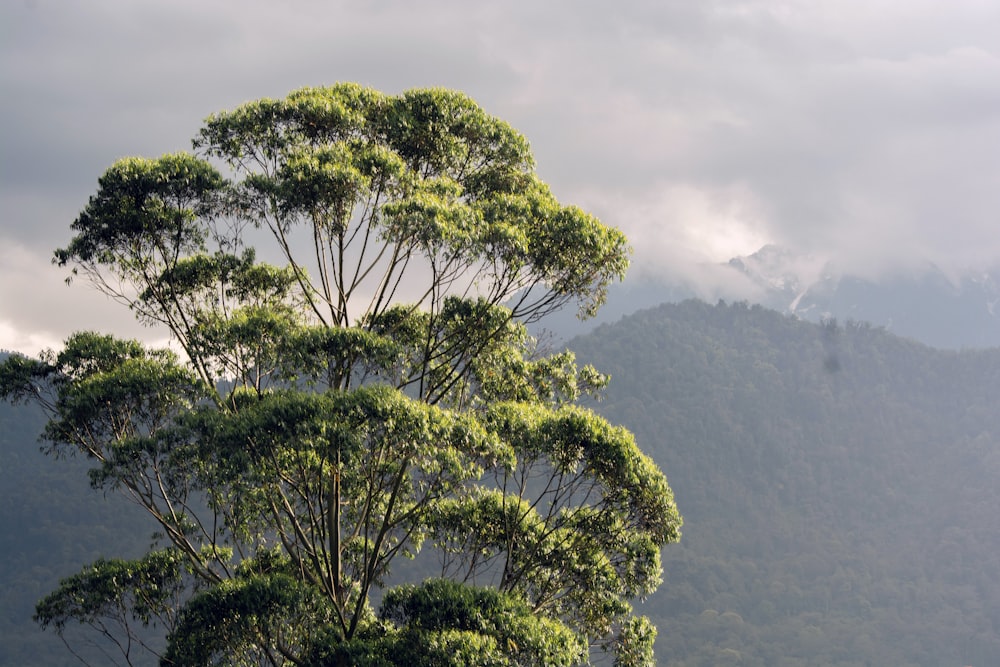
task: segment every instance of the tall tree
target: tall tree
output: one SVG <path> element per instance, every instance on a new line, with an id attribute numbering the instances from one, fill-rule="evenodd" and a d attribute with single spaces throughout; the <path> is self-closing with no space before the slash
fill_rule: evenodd
<path id="1" fill-rule="evenodd" d="M 156 520 L 162 546 L 138 561 L 98 561 L 64 583 L 37 606 L 37 620 L 60 631 L 69 620 L 90 623 L 119 645 L 127 662 L 135 656 L 133 625 L 161 622 L 168 633 L 160 664 L 444 664 L 578 664 L 596 647 L 612 650 L 621 664 L 649 664 L 654 628 L 633 615 L 629 600 L 651 593 L 660 582 L 660 548 L 679 537 L 680 518 L 665 478 L 628 433 L 574 404 L 581 394 L 598 390 L 607 381 L 590 367 L 578 368 L 570 352 L 541 354 L 524 325 L 573 301 L 587 317 L 603 303 L 606 285 L 625 274 L 628 250 L 624 235 L 577 208 L 560 204 L 537 175 L 526 139 L 460 93 L 441 89 L 413 90 L 394 97 L 352 84 L 298 90 L 281 100 L 263 99 L 207 118 L 191 153 L 119 160 L 105 173 L 56 260 L 130 308 L 141 321 L 168 328 L 177 353 L 94 333 L 80 333 L 37 361 L 14 356 L 0 368 L 0 389 L 7 399 L 38 401 L 51 418 L 44 434 L 54 452 L 77 450 L 94 459 L 93 486 L 126 493 Z M 371 596 L 385 587 L 394 560 L 435 554 L 442 577 L 385 591 L 377 614 Z"/>

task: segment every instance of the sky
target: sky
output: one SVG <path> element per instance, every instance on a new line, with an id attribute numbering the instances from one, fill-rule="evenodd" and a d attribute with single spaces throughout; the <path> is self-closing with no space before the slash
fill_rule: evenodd
<path id="1" fill-rule="evenodd" d="M 527 136 L 533 148 L 539 172 L 562 202 L 576 204 L 627 233 L 635 250 L 630 280 L 687 280 L 710 291 L 721 278 L 716 265 L 770 243 L 872 278 L 931 262 L 951 275 L 1000 266 L 1000 3 L 990 0 L 624 0 L 614 3 L 574 0 L 449 1 L 201 0 L 4 0 L 0 9 L 0 348 L 34 354 L 85 328 L 154 340 L 127 312 L 80 281 L 65 286 L 66 270 L 51 265 L 52 252 L 71 239 L 70 225 L 96 189 L 97 179 L 118 157 L 186 151 L 206 115 L 261 97 L 280 97 L 295 89 L 352 80 L 392 94 L 429 85 L 460 89 Z"/>

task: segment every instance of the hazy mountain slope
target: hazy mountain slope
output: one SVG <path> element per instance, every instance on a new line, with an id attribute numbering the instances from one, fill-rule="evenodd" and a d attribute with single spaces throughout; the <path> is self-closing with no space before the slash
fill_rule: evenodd
<path id="1" fill-rule="evenodd" d="M 38 437 L 44 425 L 43 416 L 35 409 L 0 402 L 0 575 L 0 665 L 80 665 L 51 630 L 43 632 L 31 619 L 37 601 L 56 587 L 60 579 L 74 574 L 99 557 L 129 557 L 138 555 L 150 541 L 151 527 L 134 507 L 117 498 L 107 498 L 90 488 L 86 471 L 89 464 L 80 458 L 53 459 L 40 452 Z M 74 647 L 90 656 L 94 664 L 107 664 L 107 658 L 79 644 Z"/>
<path id="2" fill-rule="evenodd" d="M 751 255 L 732 258 L 727 264 L 701 266 L 703 283 L 675 276 L 656 278 L 648 274 L 630 275 L 624 283 L 611 286 L 607 305 L 591 320 L 580 322 L 568 311 L 545 318 L 534 330 L 548 329 L 562 340 L 591 331 L 600 324 L 614 322 L 641 309 L 698 297 L 713 303 L 721 299 L 731 302 L 746 301 L 817 323 L 828 318 L 872 323 L 900 336 L 911 338 L 933 347 L 945 349 L 1000 347 L 1000 271 L 969 271 L 959 275 L 947 275 L 933 264 L 917 264 L 908 270 L 887 273 L 878 278 L 868 278 L 839 270 L 836 266 L 774 246 L 766 246 Z"/>
<path id="3" fill-rule="evenodd" d="M 661 628 L 657 656 L 670 667 L 728 664 L 767 667 L 893 665 L 1000 665 L 1000 513 L 1000 350 L 953 352 L 935 350 L 868 326 L 821 326 L 761 308 L 684 302 L 637 313 L 569 342 L 582 361 L 594 363 L 614 378 L 599 411 L 634 430 L 641 444 L 666 470 L 686 521 L 682 543 L 665 550 L 665 585 L 643 608 Z M 64 577 L 100 555 L 130 555 L 147 543 L 149 526 L 120 503 L 110 503 L 87 487 L 84 460 L 55 461 L 37 452 L 41 415 L 0 403 L 0 517 L 4 558 L 0 566 L 0 664 L 75 664 L 52 633 L 41 633 L 30 620 L 34 602 Z"/>
<path id="4" fill-rule="evenodd" d="M 866 326 L 822 327 L 760 308 L 686 302 L 641 312 L 569 342 L 582 361 L 593 362 L 615 378 L 599 411 L 635 430 L 641 444 L 666 470 L 686 522 L 682 544 L 665 550 L 666 584 L 645 608 L 661 628 L 657 654 L 664 665 L 1000 665 L 1000 456 L 1000 410 L 1000 351 L 940 352 Z"/>
<path id="5" fill-rule="evenodd" d="M 774 246 L 766 246 L 750 256 L 733 258 L 728 264 L 735 274 L 743 277 L 755 287 L 757 295 L 751 300 L 773 309 L 817 322 L 826 317 L 875 323 L 900 336 L 910 337 L 935 347 L 957 349 L 964 347 L 1000 347 L 1000 318 L 995 306 L 1000 300 L 997 274 L 983 271 L 969 271 L 951 277 L 930 263 L 918 264 L 908 270 L 888 273 L 877 279 L 867 278 L 839 270 L 829 263 L 820 265 L 814 260 Z"/>

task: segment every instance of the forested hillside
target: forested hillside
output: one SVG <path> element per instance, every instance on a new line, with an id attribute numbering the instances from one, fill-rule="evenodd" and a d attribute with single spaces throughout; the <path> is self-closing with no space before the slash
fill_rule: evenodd
<path id="1" fill-rule="evenodd" d="M 992 666 L 1000 660 L 1000 350 L 949 352 L 935 350 L 864 325 L 804 323 L 758 307 L 684 302 L 638 313 L 569 343 L 579 357 L 613 376 L 599 411 L 634 430 L 640 444 L 667 473 L 685 519 L 683 540 L 664 551 L 665 584 L 643 607 L 659 627 L 658 663 L 671 667 L 731 665 L 771 667 L 824 666 Z M 29 619 L 36 600 L 95 556 L 127 553 L 148 543 L 148 524 L 87 488 L 83 460 L 54 461 L 38 453 L 39 415 L 0 404 L 0 446 L 3 453 L 0 519 L 4 542 L 0 607 L 0 664 L 74 664 L 53 633 L 41 633 Z"/>
<path id="2" fill-rule="evenodd" d="M 88 463 L 80 458 L 54 459 L 42 454 L 38 437 L 44 425 L 43 415 L 37 410 L 25 405 L 14 406 L 0 401 L 0 575 L 0 666 L 26 665 L 65 666 L 82 664 L 62 645 L 54 631 L 43 632 L 31 619 L 37 601 L 55 588 L 60 579 L 77 573 L 87 564 L 102 556 L 133 556 L 151 541 L 151 528 L 136 508 L 115 497 L 106 498 L 89 487 L 87 475 Z M 108 659 L 81 642 L 73 648 L 90 657 L 94 664 L 106 664 Z"/>
<path id="3" fill-rule="evenodd" d="M 786 667 L 809 665 L 981 666 L 1000 664 L 1000 426 L 1000 350 L 952 352 L 934 350 L 865 325 L 809 324 L 757 307 L 689 302 L 644 311 L 570 342 L 581 361 L 593 363 L 614 378 L 599 411 L 634 430 L 641 445 L 667 473 L 686 521 L 682 543 L 664 551 L 665 584 L 645 607 L 661 631 L 656 650 L 661 666 L 727 665 Z"/>

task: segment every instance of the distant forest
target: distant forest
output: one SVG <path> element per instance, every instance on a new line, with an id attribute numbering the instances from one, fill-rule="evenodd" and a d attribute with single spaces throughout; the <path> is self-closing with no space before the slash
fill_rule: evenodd
<path id="1" fill-rule="evenodd" d="M 32 621 L 35 604 L 58 585 L 59 580 L 79 572 L 83 566 L 101 557 L 137 557 L 151 541 L 151 525 L 138 509 L 116 496 L 105 497 L 89 487 L 87 461 L 77 457 L 56 460 L 42 454 L 39 436 L 45 423 L 42 413 L 32 406 L 16 406 L 0 401 L 0 552 L 0 665 L 80 666 L 81 662 L 72 655 L 52 630 L 44 632 Z M 96 664 L 108 664 L 108 658 L 86 645 L 85 635 L 66 633 L 71 636 L 84 638 L 84 643 L 73 648 Z"/>
<path id="2" fill-rule="evenodd" d="M 762 308 L 688 301 L 644 311 L 570 342 L 578 357 L 612 375 L 611 385 L 598 409 L 613 421 L 627 425 L 668 476 L 686 523 L 681 544 L 664 550 L 665 583 L 644 608 L 660 629 L 657 654 L 661 666 L 725 665 L 788 667 L 809 665 L 982 666 L 1000 664 L 1000 358 L 1000 350 L 942 352 L 858 323 L 808 324 Z"/>
<path id="3" fill-rule="evenodd" d="M 641 447 L 666 471 L 685 520 L 682 542 L 664 550 L 664 585 L 641 608 L 658 626 L 657 658 L 666 667 L 737 665 L 742 667 L 989 666 L 1000 661 L 1000 350 L 938 351 L 864 324 L 829 321 L 817 326 L 756 306 L 690 301 L 643 311 L 568 342 L 580 360 L 612 375 L 612 383 L 594 409 L 634 431 Z M 4 542 L 0 576 L 0 664 L 78 665 L 52 632 L 41 633 L 30 620 L 35 600 L 98 555 L 132 555 L 149 544 L 148 526 L 130 506 L 107 501 L 88 488 L 82 460 L 53 461 L 39 453 L 40 414 L 4 404 L 0 406 L 0 526 Z"/>

